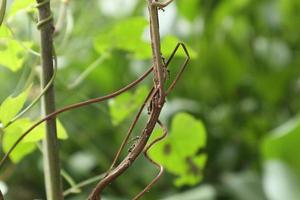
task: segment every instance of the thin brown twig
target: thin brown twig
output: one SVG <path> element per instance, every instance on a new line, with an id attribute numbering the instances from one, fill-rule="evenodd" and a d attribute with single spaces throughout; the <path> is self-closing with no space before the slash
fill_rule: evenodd
<path id="1" fill-rule="evenodd" d="M 67 196 L 73 193 L 75 193 L 74 190 L 77 190 L 93 183 L 98 181 L 105 176 L 105 174 L 101 174 L 99 175 L 98 175 L 94 177 L 90 178 L 79 183 L 78 183 L 72 187 L 65 190 L 63 193 L 64 196 Z"/>

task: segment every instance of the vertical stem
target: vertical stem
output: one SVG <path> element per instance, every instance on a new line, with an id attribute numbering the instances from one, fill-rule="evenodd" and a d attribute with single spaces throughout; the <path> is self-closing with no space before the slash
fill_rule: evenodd
<path id="1" fill-rule="evenodd" d="M 46 121 L 46 136 L 43 142 L 44 152 L 44 164 L 45 184 L 46 190 L 47 200 L 63 200 L 61 179 L 60 172 L 59 151 L 55 117 L 54 117 Z M 42 88 L 44 88 L 50 80 L 53 75 L 53 33 L 54 29 L 52 20 L 48 20 L 52 14 L 51 15 L 50 0 L 47 4 L 44 0 L 37 0 L 37 3 L 42 6 L 38 6 L 40 26 L 41 57 L 42 71 L 41 78 L 42 84 Z M 55 111 L 55 94 L 54 89 L 52 84 L 45 94 L 42 99 L 42 113 L 44 116 L 49 114 Z M 49 22 L 41 24 L 41 22 L 45 22 L 46 20 Z"/>

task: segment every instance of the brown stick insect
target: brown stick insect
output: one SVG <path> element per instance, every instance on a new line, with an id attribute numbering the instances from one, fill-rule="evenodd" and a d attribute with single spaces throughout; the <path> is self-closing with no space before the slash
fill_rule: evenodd
<path id="1" fill-rule="evenodd" d="M 67 106 L 52 113 L 43 118 L 33 125 L 25 132 L 16 141 L 5 155 L 0 162 L 0 170 L 11 153 L 22 140 L 35 128 L 42 123 L 50 119 L 54 118 L 58 115 L 67 111 L 95 103 L 104 101 L 115 97 L 125 92 L 139 84 L 142 81 L 152 72 L 153 74 L 153 85 L 148 95 L 145 99 L 134 119 L 117 153 L 114 158 L 111 166 L 104 177 L 95 187 L 87 199 L 92 200 L 101 200 L 100 196 L 103 190 L 118 177 L 124 173 L 128 169 L 141 153 L 143 153 L 147 159 L 157 167 L 159 168 L 159 173 L 151 182 L 148 186 L 135 197 L 133 199 L 139 199 L 156 183 L 163 173 L 163 166 L 153 161 L 147 154 L 148 150 L 156 143 L 163 139 L 168 133 L 167 129 L 159 119 L 161 111 L 165 103 L 166 97 L 174 88 L 177 82 L 182 75 L 190 59 L 188 51 L 186 47 L 183 43 L 178 43 L 166 62 L 164 62 L 161 51 L 159 28 L 158 10 L 162 10 L 174 0 L 168 0 L 164 2 L 160 2 L 156 0 L 148 0 L 148 7 L 150 19 L 150 29 L 152 53 L 152 67 L 136 80 L 117 91 L 107 95 Z M 146 105 L 148 105 L 148 112 L 149 116 L 145 127 L 132 147 L 125 158 L 116 166 L 117 161 L 120 155 L 128 141 L 134 128 L 136 125 Z M 168 75 L 168 67 L 179 48 L 181 46 L 185 53 L 186 57 L 175 78 L 167 89 L 164 88 Z M 157 123 L 163 130 L 163 135 L 155 139 L 151 143 L 147 145 L 149 139 Z"/>
<path id="2" fill-rule="evenodd" d="M 174 87 L 176 83 L 182 74 L 190 58 L 187 50 L 184 44 L 179 43 L 174 50 L 167 63 L 163 63 L 160 40 L 159 28 L 158 9 L 162 9 L 172 2 L 174 0 L 169 0 L 162 3 L 155 0 L 148 0 L 148 6 L 150 17 L 150 27 L 153 63 L 154 85 L 132 124 L 127 135 L 122 144 L 114 160 L 112 165 L 106 175 L 96 186 L 90 195 L 88 200 L 100 200 L 100 194 L 108 185 L 130 167 L 131 165 L 142 152 L 144 152 L 145 157 L 159 168 L 159 173 L 151 183 L 141 192 L 135 197 L 133 199 L 138 199 L 145 194 L 161 176 L 163 171 L 163 167 L 149 158 L 147 151 L 156 143 L 164 138 L 167 134 L 167 130 L 159 120 L 159 117 L 167 96 Z M 141 112 L 148 101 L 150 105 L 149 116 L 147 123 L 138 140 L 128 154 L 119 165 L 114 168 L 115 163 L 128 139 L 139 117 Z M 169 88 L 165 91 L 164 88 L 165 82 L 168 75 L 167 67 L 180 46 L 182 46 L 185 52 L 187 57 L 174 81 L 171 84 Z M 157 123 L 164 129 L 164 134 L 160 137 L 156 139 L 150 144 L 147 147 L 147 143 L 152 133 L 154 128 Z"/>

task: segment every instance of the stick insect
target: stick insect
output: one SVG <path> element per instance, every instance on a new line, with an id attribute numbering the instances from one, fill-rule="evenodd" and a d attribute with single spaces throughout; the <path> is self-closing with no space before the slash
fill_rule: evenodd
<path id="1" fill-rule="evenodd" d="M 142 152 L 148 160 L 159 168 L 159 173 L 143 191 L 133 198 L 135 200 L 139 199 L 156 183 L 163 173 L 163 166 L 153 161 L 147 154 L 148 150 L 156 143 L 166 137 L 168 131 L 163 124 L 158 120 L 167 95 L 170 93 L 181 76 L 190 58 L 187 50 L 184 44 L 180 43 L 177 45 L 167 62 L 168 63 L 163 63 L 162 53 L 161 52 L 159 28 L 158 9 L 162 9 L 172 2 L 174 0 L 169 0 L 162 3 L 155 0 L 148 0 L 148 8 L 150 16 L 150 27 L 153 61 L 153 65 L 154 85 L 137 114 L 119 150 L 116 155 L 110 168 L 105 177 L 98 183 L 89 196 L 89 200 L 100 200 L 100 194 L 107 186 L 119 176 L 125 172 Z M 149 115 L 150 115 L 146 125 L 134 146 L 128 154 L 119 165 L 114 168 L 114 166 L 130 135 L 139 118 L 141 112 L 148 101 L 150 105 Z M 175 79 L 165 92 L 164 87 L 167 76 L 167 67 L 181 45 L 186 54 L 186 59 Z M 155 140 L 147 146 L 147 143 L 152 133 L 154 128 L 157 123 L 163 128 L 164 134 Z"/>
<path id="2" fill-rule="evenodd" d="M 163 139 L 167 134 L 167 129 L 159 120 L 160 113 L 165 102 L 166 96 L 171 92 L 183 73 L 190 59 L 187 49 L 183 43 L 178 43 L 166 63 L 162 57 L 160 46 L 159 21 L 158 18 L 158 9 L 162 9 L 171 3 L 174 0 L 169 0 L 162 3 L 155 0 L 148 0 L 148 7 L 150 15 L 150 27 L 152 46 L 153 62 L 153 66 L 144 73 L 141 77 L 117 91 L 108 95 L 73 104 L 58 110 L 46 116 L 33 125 L 25 132 L 20 136 L 5 155 L 0 162 L 0 170 L 11 153 L 22 140 L 35 128 L 42 123 L 50 119 L 54 118 L 58 115 L 67 111 L 95 103 L 104 101 L 115 97 L 123 93 L 137 85 L 147 77 L 152 71 L 154 78 L 154 85 L 140 108 L 125 137 L 105 177 L 99 182 L 91 193 L 88 199 L 91 200 L 100 200 L 100 194 L 108 184 L 109 184 L 129 168 L 139 155 L 143 152 L 145 156 L 148 160 L 159 168 L 159 173 L 144 190 L 137 195 L 134 199 L 138 199 L 156 183 L 163 173 L 163 167 L 149 158 L 147 152 L 153 145 Z M 115 165 L 131 134 L 143 110 L 148 103 L 149 118 L 146 125 L 137 141 L 132 149 L 120 164 L 115 167 Z M 174 57 L 180 46 L 182 47 L 186 55 L 186 58 L 175 78 L 168 88 L 164 89 L 165 82 L 168 76 L 167 68 Z M 157 124 L 164 130 L 164 134 L 147 145 L 149 139 L 156 124 Z"/>

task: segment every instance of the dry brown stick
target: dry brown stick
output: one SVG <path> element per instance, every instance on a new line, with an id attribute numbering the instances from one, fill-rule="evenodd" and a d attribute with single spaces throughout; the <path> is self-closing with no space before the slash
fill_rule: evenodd
<path id="1" fill-rule="evenodd" d="M 45 121 L 46 121 L 64 112 L 77 108 L 89 105 L 90 104 L 99 102 L 113 98 L 121 94 L 130 89 L 138 84 L 143 80 L 150 74 L 153 69 L 153 67 L 152 67 L 147 71 L 140 77 L 139 78 L 128 85 L 117 91 L 111 94 L 101 97 L 95 98 L 82 102 L 70 105 L 63 108 L 54 112 L 49 114 L 37 122 L 33 125 L 25 132 L 20 136 L 0 161 L 0 170 L 3 166 L 3 165 L 8 158 L 11 153 L 15 148 L 32 130 Z"/>
<path id="2" fill-rule="evenodd" d="M 159 172 L 157 176 L 145 187 L 143 191 L 141 191 L 138 195 L 133 198 L 133 200 L 137 200 L 143 196 L 146 192 L 150 190 L 155 183 L 159 180 L 162 175 L 164 170 L 163 166 L 153 160 L 149 157 L 148 152 L 153 145 L 154 145 L 165 138 L 168 134 L 168 129 L 164 126 L 162 122 L 158 120 L 158 123 L 163 130 L 163 135 L 157 138 L 148 145 L 144 150 L 144 156 L 153 164 L 157 167 L 159 168 Z"/>

